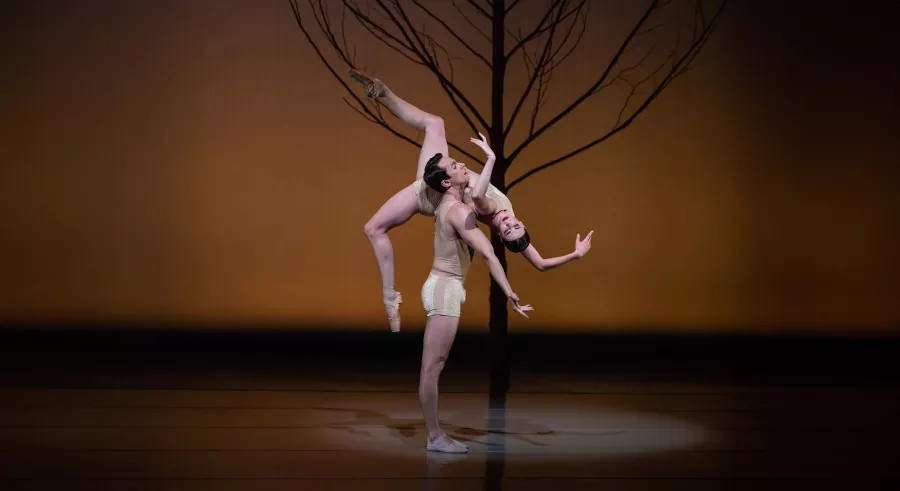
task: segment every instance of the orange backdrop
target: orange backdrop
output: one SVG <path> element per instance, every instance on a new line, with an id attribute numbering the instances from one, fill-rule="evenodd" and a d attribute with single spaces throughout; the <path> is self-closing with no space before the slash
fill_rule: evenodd
<path id="1" fill-rule="evenodd" d="M 296 27 L 287 2 L 125 2 L 109 1 L 8 4 L 2 31 L 4 58 L 0 209 L 4 235 L 0 249 L 0 318 L 6 321 L 63 320 L 129 322 L 270 322 L 288 325 L 367 325 L 386 330 L 377 267 L 362 226 L 382 202 L 413 179 L 417 149 L 358 117 L 341 100 L 342 90 L 324 70 Z M 519 257 L 510 258 L 510 278 L 518 294 L 537 309 L 531 321 L 512 318 L 511 329 L 784 331 L 897 333 L 900 329 L 900 208 L 898 201 L 898 72 L 883 44 L 890 30 L 869 18 L 842 15 L 840 29 L 796 15 L 775 1 L 734 6 L 702 58 L 702 65 L 671 87 L 633 126 L 604 144 L 521 184 L 509 195 L 544 255 L 569 253 L 576 234 L 595 230 L 592 250 L 583 261 L 541 275 Z M 386 53 L 361 47 L 360 58 L 406 99 L 445 117 L 452 140 L 466 143 L 470 133 L 426 72 Z M 418 216 L 392 233 L 407 328 L 425 323 L 418 294 L 431 262 L 431 220 Z M 603 129 L 604 100 L 579 110 L 525 153 L 509 173 L 511 178 L 583 142 Z M 468 281 L 464 324 L 480 329 L 487 321 L 488 269 L 478 260 Z M 485 108 L 489 77 L 474 67 L 459 74 L 461 84 Z M 559 103 L 586 84 L 580 69 L 558 76 L 552 100 Z M 601 47 L 605 33 L 596 31 L 586 41 Z M 597 63 L 589 50 L 574 65 Z"/>

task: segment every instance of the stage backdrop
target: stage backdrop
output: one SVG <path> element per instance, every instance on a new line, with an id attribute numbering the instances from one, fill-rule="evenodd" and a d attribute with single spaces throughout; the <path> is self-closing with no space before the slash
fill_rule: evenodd
<path id="1" fill-rule="evenodd" d="M 272 323 L 286 326 L 363 325 L 385 330 L 378 270 L 362 226 L 386 199 L 413 180 L 417 149 L 358 117 L 341 100 L 342 90 L 327 74 L 295 24 L 287 1 L 125 1 L 5 2 L 1 33 L 3 54 L 0 195 L 0 317 L 6 323 L 44 320 L 125 323 Z M 735 2 L 697 69 L 678 81 L 630 128 L 605 143 L 525 182 L 510 194 L 542 255 L 568 254 L 577 234 L 594 230 L 593 247 L 586 259 L 547 273 L 533 271 L 521 257 L 510 257 L 510 279 L 519 296 L 536 308 L 530 321 L 511 316 L 511 329 L 898 333 L 900 326 L 900 206 L 897 199 L 900 84 L 895 58 L 897 2 L 852 8 L 773 1 Z M 450 138 L 464 144 L 471 135 L 428 73 L 389 53 L 363 45 L 358 60 L 408 100 L 446 117 Z M 418 293 L 432 260 L 432 220 L 418 216 L 391 233 L 407 329 L 421 328 L 425 321 Z M 603 101 L 583 108 L 527 151 L 509 173 L 511 178 L 597 134 Z M 487 320 L 488 269 L 477 258 L 468 279 L 464 325 L 483 330 Z M 456 75 L 478 104 L 488 103 L 488 73 L 472 67 Z M 574 69 L 558 76 L 552 97 L 558 103 L 588 82 Z M 604 47 L 606 31 L 594 31 L 587 42 Z M 598 63 L 588 51 L 574 65 Z"/>

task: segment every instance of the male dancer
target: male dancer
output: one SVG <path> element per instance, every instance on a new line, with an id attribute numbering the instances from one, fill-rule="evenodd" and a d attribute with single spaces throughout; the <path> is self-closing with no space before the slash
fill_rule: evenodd
<path id="1" fill-rule="evenodd" d="M 440 428 L 438 417 L 438 381 L 457 331 L 462 305 L 465 301 L 464 283 L 470 264 L 468 245 L 478 252 L 489 266 L 491 276 L 499 284 L 517 312 L 526 317 L 525 311 L 534 310 L 530 305 L 519 305 L 517 296 L 513 291 L 488 239 L 477 226 L 474 212 L 462 202 L 463 191 L 469 180 L 464 165 L 437 153 L 424 165 L 423 182 L 441 197 L 434 212 L 435 219 L 434 240 L 434 260 L 431 272 L 421 291 L 422 299 L 427 315 L 419 389 L 419 396 L 427 431 L 427 450 L 452 453 L 468 452 L 467 446 L 447 436 Z"/>

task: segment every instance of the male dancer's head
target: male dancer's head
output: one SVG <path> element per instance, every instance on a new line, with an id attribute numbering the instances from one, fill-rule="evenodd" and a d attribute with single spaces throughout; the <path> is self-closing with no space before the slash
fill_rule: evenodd
<path id="1" fill-rule="evenodd" d="M 424 169 L 423 179 L 429 187 L 442 194 L 452 189 L 459 191 L 468 183 L 468 173 L 465 165 L 449 157 L 444 157 L 441 153 L 437 153 L 428 160 Z M 455 197 L 461 198 L 460 194 Z"/>

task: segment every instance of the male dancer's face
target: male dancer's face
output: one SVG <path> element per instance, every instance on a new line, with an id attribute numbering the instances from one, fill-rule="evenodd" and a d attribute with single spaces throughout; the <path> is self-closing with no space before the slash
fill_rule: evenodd
<path id="1" fill-rule="evenodd" d="M 441 168 L 447 173 L 452 186 L 460 186 L 465 184 L 469 181 L 467 167 L 462 163 L 448 157 L 444 157 L 438 165 Z"/>

